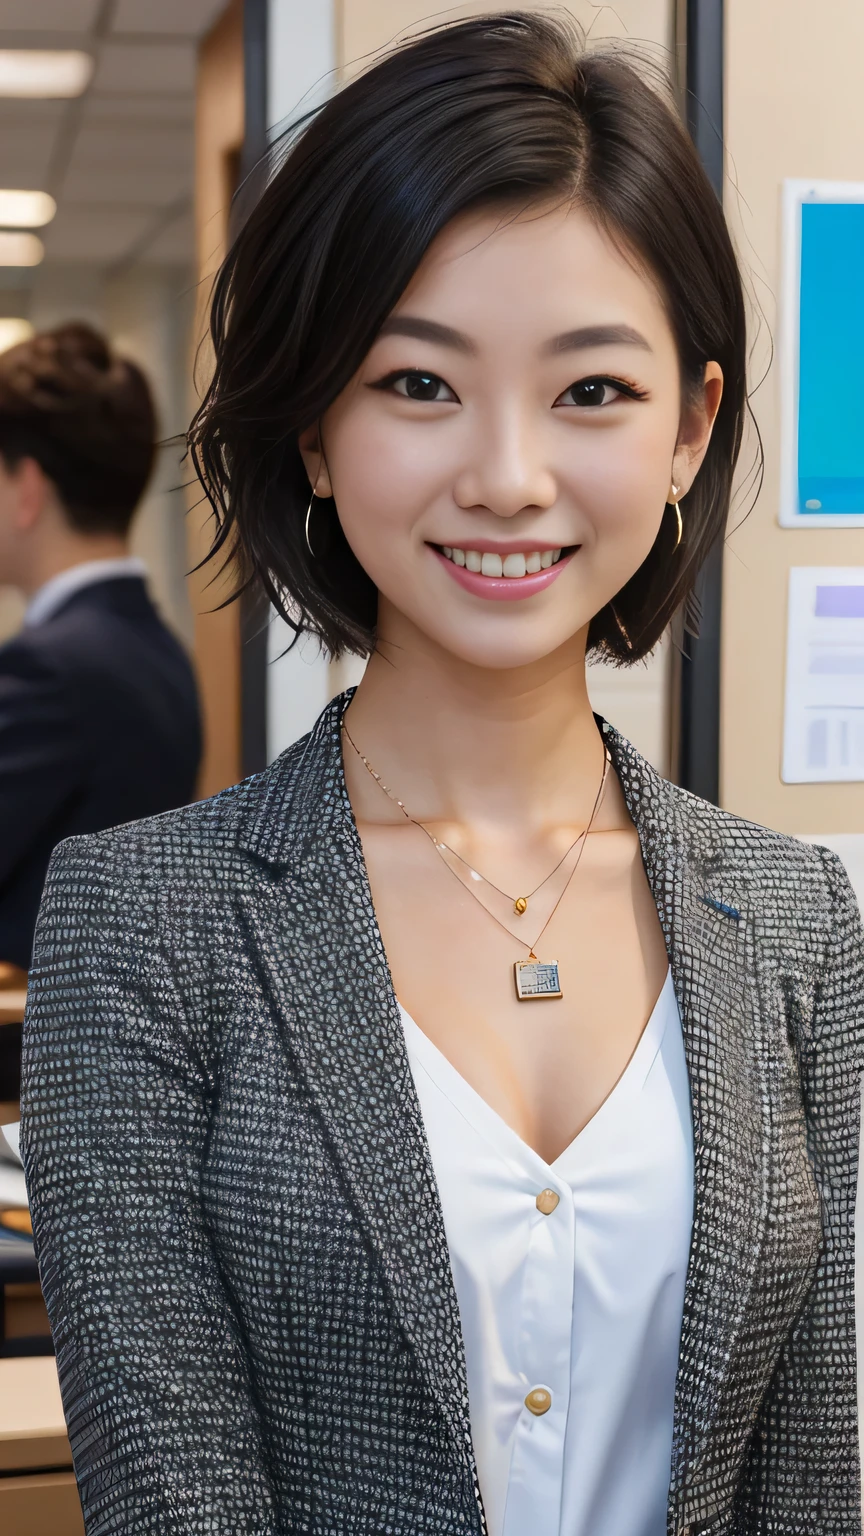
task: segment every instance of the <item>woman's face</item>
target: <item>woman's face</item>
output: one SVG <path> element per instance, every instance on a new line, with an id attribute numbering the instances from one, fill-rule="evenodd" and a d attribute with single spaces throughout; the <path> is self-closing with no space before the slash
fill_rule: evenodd
<path id="1" fill-rule="evenodd" d="M 348 543 L 379 591 L 379 640 L 408 644 L 412 630 L 467 664 L 500 669 L 531 664 L 584 635 L 590 620 L 626 583 L 653 546 L 673 484 L 686 496 L 704 454 L 722 388 L 720 368 L 709 363 L 701 399 L 683 407 L 677 352 L 660 294 L 649 276 L 625 258 L 585 211 L 556 208 L 514 218 L 493 212 L 461 216 L 437 238 L 353 379 L 301 443 L 311 482 L 320 496 L 333 495 Z"/>

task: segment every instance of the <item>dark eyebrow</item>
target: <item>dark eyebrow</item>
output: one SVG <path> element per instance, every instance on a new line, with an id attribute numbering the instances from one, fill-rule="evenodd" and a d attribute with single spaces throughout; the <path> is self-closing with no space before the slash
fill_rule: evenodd
<path id="1" fill-rule="evenodd" d="M 635 346 L 648 351 L 652 351 L 650 344 L 642 334 L 628 325 L 592 325 L 564 333 L 554 338 L 544 349 L 547 353 L 556 354 L 561 352 L 620 344 Z"/>
<path id="2" fill-rule="evenodd" d="M 397 335 L 434 343 L 454 349 L 468 355 L 475 355 L 477 350 L 475 344 L 461 332 L 448 326 L 423 318 L 403 314 L 392 315 L 385 320 L 379 332 L 379 337 L 390 335 Z"/>

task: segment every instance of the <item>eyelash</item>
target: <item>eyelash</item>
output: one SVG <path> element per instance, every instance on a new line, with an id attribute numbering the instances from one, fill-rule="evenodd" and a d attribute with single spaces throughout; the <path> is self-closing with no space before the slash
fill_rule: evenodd
<path id="1" fill-rule="evenodd" d="M 591 375 L 574 381 L 561 393 L 565 394 L 568 390 L 588 384 L 604 384 L 616 390 L 626 397 L 637 401 L 646 400 L 648 392 L 634 384 L 610 375 Z M 428 370 L 420 369 L 401 369 L 392 371 L 369 387 L 383 391 L 390 390 L 400 380 L 412 377 L 421 377 L 430 379 L 443 384 L 455 395 L 455 391 L 439 376 Z M 452 402 L 429 402 L 433 403 L 454 403 Z"/>

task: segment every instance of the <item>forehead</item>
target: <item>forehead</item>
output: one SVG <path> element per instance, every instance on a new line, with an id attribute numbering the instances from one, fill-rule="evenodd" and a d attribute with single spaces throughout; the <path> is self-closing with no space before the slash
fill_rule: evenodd
<path id="1" fill-rule="evenodd" d="M 436 238 L 394 309 L 439 319 L 475 335 L 487 327 L 504 328 L 510 337 L 547 336 L 591 323 L 628 323 L 641 330 L 652 343 L 674 345 L 664 303 L 655 279 L 635 255 L 625 252 L 583 207 L 561 206 L 519 212 L 492 210 L 465 213 L 452 221 Z"/>

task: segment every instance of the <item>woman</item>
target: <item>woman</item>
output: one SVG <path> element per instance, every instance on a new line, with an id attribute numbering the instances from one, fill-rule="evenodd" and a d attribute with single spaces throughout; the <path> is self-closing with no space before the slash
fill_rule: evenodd
<path id="1" fill-rule="evenodd" d="M 665 783 L 587 703 L 585 652 L 633 663 L 654 646 L 724 525 L 745 403 L 741 284 L 718 204 L 672 111 L 624 60 L 581 52 L 561 23 L 509 14 L 427 33 L 353 82 L 304 128 L 227 259 L 214 306 L 215 377 L 191 438 L 227 551 L 293 621 L 328 647 L 372 657 L 357 694 L 334 700 L 312 733 L 263 774 L 194 809 L 65 846 L 55 858 L 41 917 L 28 1034 L 24 1141 L 39 1254 L 89 1532 L 493 1533 L 497 1536 L 660 1536 L 664 1532 L 846 1536 L 859 1530 L 852 1255 L 862 1003 L 860 927 L 845 875 L 830 855 L 738 821 Z"/>

